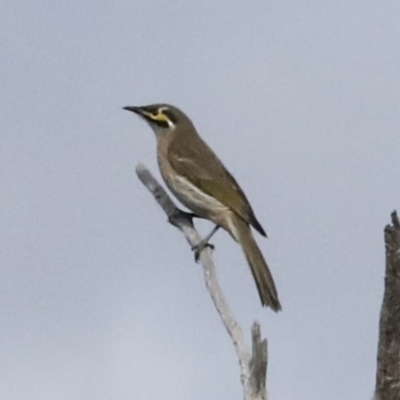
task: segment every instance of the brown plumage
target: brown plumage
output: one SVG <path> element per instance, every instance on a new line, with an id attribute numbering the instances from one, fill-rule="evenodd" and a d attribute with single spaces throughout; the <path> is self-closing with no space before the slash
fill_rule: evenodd
<path id="1" fill-rule="evenodd" d="M 248 200 L 238 184 L 209 146 L 200 137 L 190 119 L 178 108 L 165 104 L 157 104 L 143 107 L 125 107 L 125 109 L 132 111 L 142 116 L 150 125 L 156 134 L 157 140 L 157 151 L 158 161 L 161 173 L 168 187 L 183 204 L 198 215 L 210 220 L 230 233 L 233 238 L 241 245 L 253 275 L 258 290 L 262 305 L 271 307 L 275 311 L 279 311 L 281 307 L 274 282 L 266 262 L 251 232 L 250 225 L 265 237 L 266 233 L 256 218 Z"/>

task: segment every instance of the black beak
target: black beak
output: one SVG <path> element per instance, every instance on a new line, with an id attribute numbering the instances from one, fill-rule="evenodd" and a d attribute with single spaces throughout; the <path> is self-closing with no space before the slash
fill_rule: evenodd
<path id="1" fill-rule="evenodd" d="M 127 106 L 122 108 L 125 110 L 127 110 L 135 113 L 139 115 L 143 115 L 142 109 L 139 107 L 131 106 Z"/>

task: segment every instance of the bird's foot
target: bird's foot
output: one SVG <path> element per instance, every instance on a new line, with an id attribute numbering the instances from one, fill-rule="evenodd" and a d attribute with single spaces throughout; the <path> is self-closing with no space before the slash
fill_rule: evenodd
<path id="1" fill-rule="evenodd" d="M 201 252 L 206 248 L 208 247 L 209 248 L 212 250 L 214 250 L 215 246 L 207 241 L 203 239 L 197 244 L 193 246 L 192 247 L 192 251 L 194 251 L 195 259 L 196 262 L 198 262 L 200 257 Z"/>
<path id="2" fill-rule="evenodd" d="M 219 228 L 219 225 L 215 225 L 211 232 L 205 237 L 196 245 L 192 247 L 192 249 L 195 253 L 195 261 L 198 262 L 200 255 L 201 251 L 205 248 L 208 247 L 212 249 L 212 250 L 216 247 L 208 242 L 215 233 Z"/>

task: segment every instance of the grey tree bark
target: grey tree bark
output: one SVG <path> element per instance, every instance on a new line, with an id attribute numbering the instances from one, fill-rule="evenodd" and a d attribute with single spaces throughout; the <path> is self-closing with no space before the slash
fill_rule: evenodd
<path id="1" fill-rule="evenodd" d="M 396 212 L 391 213 L 392 224 L 385 227 L 384 234 L 386 257 L 385 280 L 384 296 L 380 314 L 376 383 L 374 400 L 400 400 L 400 223 Z"/>

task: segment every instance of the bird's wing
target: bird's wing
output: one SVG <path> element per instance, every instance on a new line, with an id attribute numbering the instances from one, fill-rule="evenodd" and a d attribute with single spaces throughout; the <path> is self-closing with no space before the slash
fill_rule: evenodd
<path id="1" fill-rule="evenodd" d="M 266 236 L 265 231 L 257 220 L 253 211 L 245 195 L 236 181 L 215 154 L 203 140 L 199 136 L 190 138 L 190 147 L 184 143 L 187 141 L 175 140 L 171 141 L 168 150 L 168 158 L 172 168 L 180 175 L 187 179 L 207 194 L 215 198 L 223 204 L 227 206 L 241 218 L 251 225 L 261 234 Z"/>

